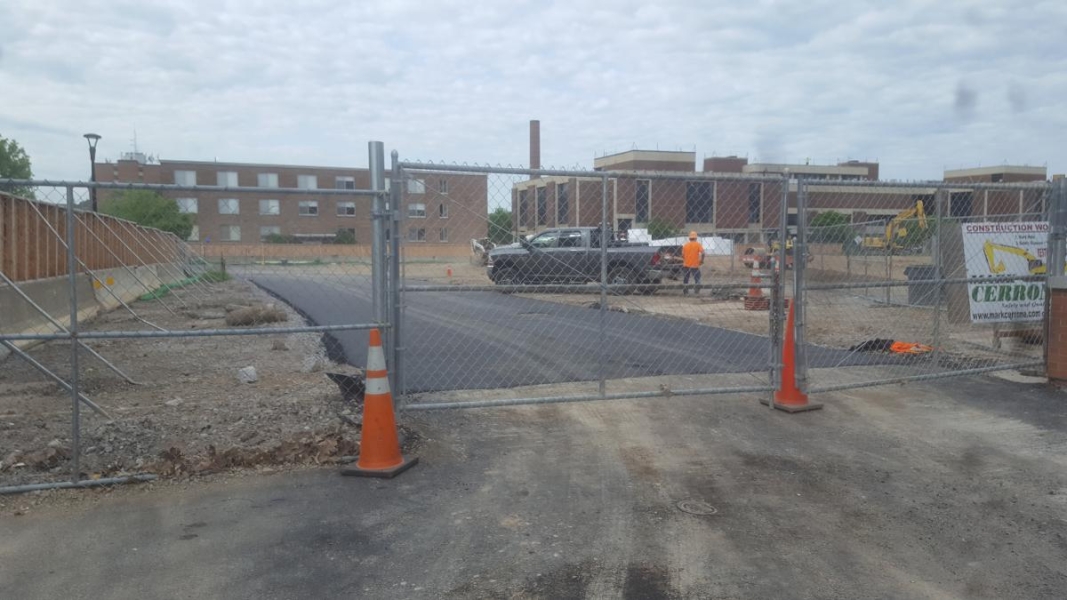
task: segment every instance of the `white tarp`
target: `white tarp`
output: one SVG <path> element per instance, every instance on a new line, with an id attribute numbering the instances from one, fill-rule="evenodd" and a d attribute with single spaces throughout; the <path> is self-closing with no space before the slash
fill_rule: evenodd
<path id="1" fill-rule="evenodd" d="M 670 246 L 681 246 L 689 241 L 687 237 L 673 237 L 653 240 L 646 229 L 629 229 L 627 241 L 631 242 L 646 243 L 653 247 Z M 733 241 L 728 239 L 716 236 L 698 237 L 707 255 L 729 255 L 733 253 Z"/>
<path id="2" fill-rule="evenodd" d="M 968 278 L 1038 275 L 1039 265 L 1047 265 L 1047 247 L 1049 226 L 1047 222 L 1024 222 L 1008 223 L 985 222 L 963 224 L 962 229 L 965 264 Z M 1041 320 L 1044 315 L 1044 283 L 1040 281 L 1019 281 L 1004 280 L 988 283 L 968 283 L 971 321 L 975 323 L 991 323 Z"/>

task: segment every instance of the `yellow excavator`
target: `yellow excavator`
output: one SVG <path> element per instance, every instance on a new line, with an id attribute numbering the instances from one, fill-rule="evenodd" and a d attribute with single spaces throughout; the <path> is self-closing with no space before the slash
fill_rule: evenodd
<path id="1" fill-rule="evenodd" d="M 895 252 L 910 249 L 901 242 L 907 238 L 908 230 L 901 224 L 906 220 L 916 217 L 919 228 L 923 230 L 927 229 L 927 221 L 923 200 L 917 200 L 913 206 L 899 213 L 886 224 L 884 236 L 864 236 L 862 240 L 862 247 L 866 250 L 878 250 Z"/>
<path id="2" fill-rule="evenodd" d="M 1047 269 L 1043 261 L 1028 251 L 1022 248 L 994 243 L 987 239 L 984 243 L 984 252 L 987 263 L 991 273 L 995 275 L 1003 273 L 1007 268 L 1002 260 L 998 261 L 996 258 L 996 252 L 1002 252 L 1022 257 L 1027 260 L 1030 275 L 1041 275 L 1046 274 Z"/>

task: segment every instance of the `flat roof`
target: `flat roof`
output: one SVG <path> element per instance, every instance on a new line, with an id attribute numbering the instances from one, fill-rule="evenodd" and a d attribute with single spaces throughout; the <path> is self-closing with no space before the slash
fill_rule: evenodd
<path id="1" fill-rule="evenodd" d="M 365 167 L 323 166 L 284 164 L 254 163 L 230 162 L 222 161 L 203 161 L 191 160 L 169 159 L 166 160 L 160 159 L 160 164 L 203 166 L 209 166 L 221 168 L 229 166 L 236 167 L 267 168 L 302 169 L 335 170 L 343 170 L 362 171 L 369 170 Z"/>
<path id="2" fill-rule="evenodd" d="M 949 170 L 944 170 L 944 178 L 970 177 L 1000 174 L 1035 175 L 1037 176 L 1046 177 L 1047 171 L 1047 167 L 1038 167 L 1019 165 L 1001 165 L 999 166 L 983 167 Z"/>
<path id="3" fill-rule="evenodd" d="M 680 151 L 638 150 L 630 150 L 600 157 L 594 159 L 594 167 L 601 167 L 634 161 L 678 162 L 695 165 L 696 157 L 696 152 Z"/>
<path id="4" fill-rule="evenodd" d="M 781 173 L 788 169 L 791 173 L 804 174 L 860 175 L 864 176 L 869 175 L 869 167 L 865 165 L 820 165 L 798 164 L 752 163 L 742 167 L 742 173 Z"/>

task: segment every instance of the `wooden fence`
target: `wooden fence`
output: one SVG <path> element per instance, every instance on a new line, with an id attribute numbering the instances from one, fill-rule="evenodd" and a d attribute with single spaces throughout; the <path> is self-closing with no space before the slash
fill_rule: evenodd
<path id="1" fill-rule="evenodd" d="M 31 200 L 0 193 L 0 269 L 15 282 L 62 276 L 68 274 L 67 253 L 65 243 L 67 236 L 67 210 L 65 206 Z M 75 211 L 74 247 L 76 256 L 80 262 L 93 271 L 127 266 L 131 267 L 181 261 L 185 258 L 183 250 L 184 244 L 173 234 L 142 226 L 117 218 L 85 211 Z"/>

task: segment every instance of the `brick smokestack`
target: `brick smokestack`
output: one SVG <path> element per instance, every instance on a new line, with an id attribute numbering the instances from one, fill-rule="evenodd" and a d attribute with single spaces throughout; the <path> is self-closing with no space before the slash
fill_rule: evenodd
<path id="1" fill-rule="evenodd" d="M 529 166 L 530 169 L 541 169 L 540 144 L 540 124 L 539 120 L 531 120 L 529 126 L 529 153 L 530 151 Z"/>

